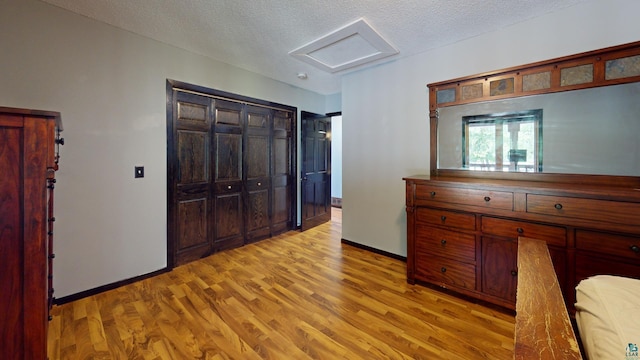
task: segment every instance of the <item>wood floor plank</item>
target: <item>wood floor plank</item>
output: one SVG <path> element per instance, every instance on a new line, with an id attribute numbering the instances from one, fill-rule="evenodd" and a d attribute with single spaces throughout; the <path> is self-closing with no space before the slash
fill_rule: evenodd
<path id="1" fill-rule="evenodd" d="M 227 250 L 182 266 L 161 275 L 53 308 L 49 332 L 49 359 L 134 359 L 155 360 L 180 359 L 512 359 L 513 353 L 514 317 L 507 313 L 462 299 L 430 288 L 406 283 L 406 263 L 341 243 L 341 210 L 334 209 L 335 215 L 330 222 L 304 232 L 293 231 L 240 248 Z"/>

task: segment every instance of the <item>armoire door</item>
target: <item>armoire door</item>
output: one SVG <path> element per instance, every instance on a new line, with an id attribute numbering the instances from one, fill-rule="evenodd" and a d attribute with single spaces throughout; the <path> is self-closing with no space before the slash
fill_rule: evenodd
<path id="1" fill-rule="evenodd" d="M 271 109 L 248 105 L 247 110 L 246 133 L 246 145 L 244 150 L 246 181 L 245 179 L 246 193 L 246 210 L 245 214 L 246 228 L 246 241 L 250 242 L 271 236 L 270 223 L 270 212 L 271 198 L 270 194 L 271 178 L 271 136 L 272 122 Z"/>
<path id="2" fill-rule="evenodd" d="M 211 112 L 211 100 L 206 97 L 180 92 L 174 94 L 172 131 L 168 131 L 170 150 L 168 154 L 168 180 L 169 184 L 168 199 L 170 205 L 168 209 L 169 217 L 168 236 L 172 241 L 168 241 L 169 264 L 182 264 L 202 257 L 212 252 L 211 241 L 213 231 L 210 220 L 213 213 L 211 178 Z"/>
<path id="3" fill-rule="evenodd" d="M 214 251 L 237 247 L 243 245 L 245 236 L 243 217 L 244 206 L 243 201 L 243 128 L 245 114 L 242 104 L 236 102 L 216 99 L 214 117 L 214 150 L 213 154 L 214 180 L 214 214 L 212 224 L 214 236 L 213 245 Z"/>

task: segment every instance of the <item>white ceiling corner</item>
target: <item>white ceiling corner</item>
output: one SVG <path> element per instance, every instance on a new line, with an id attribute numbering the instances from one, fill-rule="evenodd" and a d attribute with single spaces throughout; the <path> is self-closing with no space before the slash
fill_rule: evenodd
<path id="1" fill-rule="evenodd" d="M 361 18 L 303 46 L 290 52 L 293 57 L 328 72 L 333 73 L 352 68 L 397 54 L 398 50 L 389 43 L 368 24 L 365 19 Z"/>

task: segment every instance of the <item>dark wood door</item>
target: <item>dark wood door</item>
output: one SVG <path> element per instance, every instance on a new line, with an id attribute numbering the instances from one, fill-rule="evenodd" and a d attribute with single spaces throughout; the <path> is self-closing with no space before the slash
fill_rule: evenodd
<path id="1" fill-rule="evenodd" d="M 515 303 L 516 298 L 517 278 L 517 240 L 489 237 L 482 237 L 482 291 L 487 294 L 495 296 Z"/>
<path id="2" fill-rule="evenodd" d="M 244 209 L 243 196 L 243 140 L 244 114 L 243 105 L 236 102 L 217 99 L 215 103 L 214 120 L 215 118 L 213 159 L 214 175 L 214 218 L 212 223 L 213 231 L 213 250 L 217 251 L 243 245 L 245 235 L 243 213 Z"/>
<path id="3" fill-rule="evenodd" d="M 271 225 L 273 234 L 281 233 L 294 227 L 294 221 L 296 214 L 296 207 L 291 205 L 292 201 L 295 197 L 296 188 L 295 175 L 295 166 L 293 154 L 295 153 L 294 130 L 295 119 L 292 112 L 275 110 L 273 120 L 272 151 L 271 155 L 272 163 L 272 175 L 271 179 L 272 217 Z"/>
<path id="4" fill-rule="evenodd" d="M 169 191 L 169 221 L 175 221 L 169 227 L 169 242 L 169 258 L 170 266 L 185 263 L 209 254 L 212 250 L 210 240 L 213 233 L 209 220 L 213 212 L 212 202 L 213 194 L 211 187 L 211 161 L 210 157 L 211 149 L 211 98 L 180 92 L 176 92 L 173 107 L 174 118 L 172 131 L 168 132 L 170 148 L 167 155 L 174 158 L 168 160 L 168 182 L 174 186 Z"/>
<path id="5" fill-rule="evenodd" d="M 303 160 L 301 172 L 301 200 L 302 212 L 301 226 L 303 231 L 330 220 L 331 216 L 331 147 L 330 138 L 331 124 L 330 117 L 306 112 L 302 112 L 301 125 L 302 153 Z"/>
<path id="6" fill-rule="evenodd" d="M 263 107 L 247 106 L 246 137 L 246 144 L 244 152 L 246 178 L 245 182 L 246 190 L 246 241 L 250 242 L 270 236 L 271 230 L 270 212 L 271 200 L 270 186 L 271 180 L 271 137 L 272 121 L 271 110 Z"/>
<path id="7" fill-rule="evenodd" d="M 297 130 L 294 108 L 168 80 L 167 85 L 167 177 L 168 204 L 167 255 L 168 269 L 222 250 L 233 248 L 295 228 L 297 192 L 295 179 L 296 145 L 293 140 Z"/>

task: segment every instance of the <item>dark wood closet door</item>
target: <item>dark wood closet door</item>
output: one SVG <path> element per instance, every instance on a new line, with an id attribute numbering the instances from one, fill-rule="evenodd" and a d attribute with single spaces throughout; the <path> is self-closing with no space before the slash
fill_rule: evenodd
<path id="1" fill-rule="evenodd" d="M 242 104 L 230 101 L 220 100 L 215 100 L 215 145 L 213 166 L 215 166 L 215 184 L 214 207 L 215 219 L 213 224 L 214 230 L 214 250 L 217 251 L 244 245 L 243 198 L 243 122 L 244 114 Z"/>
<path id="2" fill-rule="evenodd" d="M 302 112 L 301 126 L 302 130 L 302 152 L 303 160 L 301 184 L 302 192 L 302 219 L 301 226 L 303 231 L 330 220 L 331 216 L 331 183 L 330 160 L 331 143 L 328 135 L 331 129 L 330 117 L 306 112 Z"/>
<path id="3" fill-rule="evenodd" d="M 177 99 L 174 105 L 173 139 L 174 151 L 170 151 L 175 157 L 169 164 L 170 181 L 174 184 L 173 194 L 168 194 L 174 206 L 169 207 L 171 213 L 168 219 L 176 221 L 173 228 L 176 234 L 168 234 L 176 241 L 168 243 L 176 248 L 169 253 L 174 255 L 173 264 L 182 264 L 207 255 L 212 251 L 210 239 L 212 232 L 209 219 L 212 213 L 211 169 L 210 164 L 211 140 L 210 134 L 211 122 L 211 99 L 201 96 L 179 92 L 174 95 Z"/>
<path id="4" fill-rule="evenodd" d="M 271 222 L 269 210 L 271 203 L 270 191 L 271 181 L 271 163 L 270 159 L 272 118 L 270 109 L 253 106 L 247 106 L 246 141 L 245 151 L 246 179 L 245 183 L 247 195 L 246 228 L 247 232 L 246 239 L 250 242 L 270 236 L 271 232 L 270 226 Z"/>
<path id="5" fill-rule="evenodd" d="M 273 121 L 272 154 L 272 234 L 280 233 L 288 230 L 292 228 L 294 216 L 291 205 L 292 193 L 295 189 L 295 183 L 293 177 L 295 173 L 292 161 L 292 154 L 295 148 L 294 143 L 293 122 L 294 120 L 293 113 L 282 111 L 275 111 Z"/>
<path id="6" fill-rule="evenodd" d="M 168 269 L 223 250 L 237 247 L 295 228 L 297 215 L 296 162 L 296 108 L 174 81 L 167 79 L 167 190 L 168 194 L 167 257 Z"/>

